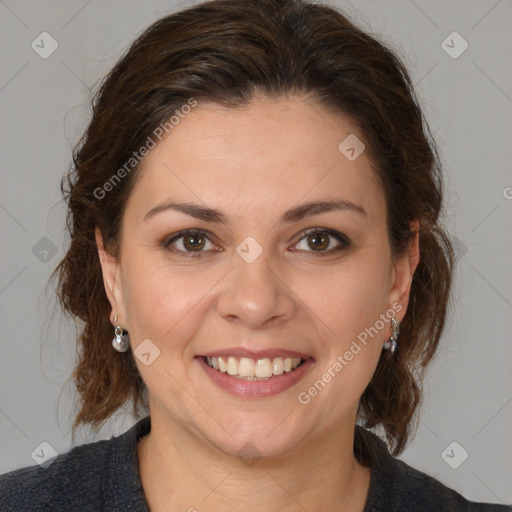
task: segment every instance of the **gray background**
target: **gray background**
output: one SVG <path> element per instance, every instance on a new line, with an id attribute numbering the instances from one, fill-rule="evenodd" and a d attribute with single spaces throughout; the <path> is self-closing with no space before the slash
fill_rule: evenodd
<path id="1" fill-rule="evenodd" d="M 371 1 L 356 2 L 335 1 L 357 24 L 379 36 L 394 48 L 406 62 L 440 150 L 447 177 L 446 219 L 459 251 L 454 306 L 441 347 L 425 383 L 424 401 L 417 435 L 400 458 L 474 500 L 512 503 L 512 371 L 512 279 L 511 262 L 512 176 L 511 172 L 512 78 L 509 55 L 512 49 L 512 1 Z M 139 31 L 167 12 L 187 6 L 193 2 L 117 0 L 61 1 L 0 0 L 2 58 L 0 88 L 2 153 L 1 160 L 0 225 L 1 233 L 0 266 L 0 473 L 35 463 L 30 454 L 45 440 L 61 454 L 72 446 L 70 432 L 73 410 L 73 388 L 68 379 L 73 366 L 75 329 L 56 308 L 54 294 L 45 288 L 50 273 L 63 255 L 68 242 L 63 228 L 65 209 L 59 192 L 60 179 L 71 161 L 71 146 L 87 124 L 89 90 L 107 72 Z M 120 434 L 135 421 L 121 413 L 108 422 L 97 437 L 85 430 L 75 440 L 79 444 Z M 30 45 L 45 30 L 59 43 L 56 51 L 44 60 Z M 452 58 L 440 44 L 455 30 L 470 44 L 458 58 Z M 448 465 L 446 452 L 453 466 L 461 462 L 462 448 L 470 455 L 456 470 Z M 448 41 L 455 51 L 461 48 L 461 40 Z M 447 451 L 453 440 L 461 446 Z"/>

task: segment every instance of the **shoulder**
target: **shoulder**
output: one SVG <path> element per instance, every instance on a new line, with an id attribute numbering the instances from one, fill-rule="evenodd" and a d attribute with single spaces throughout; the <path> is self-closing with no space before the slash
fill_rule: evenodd
<path id="1" fill-rule="evenodd" d="M 151 427 L 150 417 L 146 416 L 133 425 L 130 429 L 119 436 L 75 447 L 66 453 L 58 456 L 48 465 L 21 468 L 0 476 L 0 512 L 66 512 L 78 510 L 82 512 L 96 512 L 102 510 L 126 510 L 141 512 L 149 512 L 139 475 L 137 452 L 137 441 L 149 432 Z"/>
<path id="2" fill-rule="evenodd" d="M 487 503 L 479 503 L 471 501 L 467 499 L 457 491 L 445 485 L 438 480 L 410 466 L 402 461 L 395 459 L 397 470 L 402 478 L 402 483 L 399 487 L 400 506 L 400 510 L 462 512 L 512 512 L 512 506 Z"/>
<path id="3" fill-rule="evenodd" d="M 59 455 L 48 465 L 44 467 L 38 465 L 21 468 L 0 476 L 0 511 L 5 512 L 17 511 L 34 512 L 53 510 L 101 510 L 103 501 L 102 492 L 103 473 L 108 466 L 111 449 L 114 439 L 110 439 L 91 443 L 75 447 L 66 453 Z"/>
<path id="4" fill-rule="evenodd" d="M 369 494 L 364 512 L 379 512 L 384 510 L 390 512 L 512 512 L 512 506 L 487 503 L 478 503 L 470 501 L 455 490 L 448 487 L 434 478 L 393 457 L 382 439 L 372 432 L 357 425 L 356 430 L 354 450 L 357 457 L 363 464 L 371 466 L 371 477 Z"/>

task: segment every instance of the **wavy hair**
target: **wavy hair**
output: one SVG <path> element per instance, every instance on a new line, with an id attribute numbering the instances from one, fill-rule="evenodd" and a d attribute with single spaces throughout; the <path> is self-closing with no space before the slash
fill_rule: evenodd
<path id="1" fill-rule="evenodd" d="M 147 389 L 138 371 L 131 350 L 119 355 L 111 347 L 113 332 L 109 318 L 111 308 L 105 292 L 94 232 L 98 225 L 108 252 L 118 257 L 122 217 L 128 196 L 137 178 L 137 166 L 100 200 L 97 191 L 125 164 L 155 130 L 191 99 L 210 101 L 234 108 L 248 104 L 256 92 L 276 99 L 296 93 L 352 120 L 365 138 L 366 148 L 382 183 L 386 201 L 389 238 L 393 259 L 405 254 L 415 234 L 409 226 L 414 219 L 419 222 L 420 261 L 413 277 L 408 311 L 402 322 L 398 350 L 394 357 L 383 350 L 375 372 L 359 403 L 359 416 L 366 428 L 382 427 L 394 455 L 400 454 L 406 446 L 420 401 L 424 370 L 434 356 L 445 322 L 452 282 L 454 256 L 449 237 L 439 223 L 442 201 L 442 171 L 435 143 L 419 106 L 409 74 L 398 56 L 386 45 L 353 24 L 345 15 L 330 6 L 298 0 L 214 0 L 165 16 L 148 27 L 134 41 L 103 80 L 92 99 L 92 118 L 73 151 L 73 163 L 60 185 L 68 207 L 66 223 L 71 245 L 50 278 L 57 278 L 58 298 L 63 310 L 82 322 L 78 340 L 77 363 L 72 376 L 81 401 L 72 428 L 87 424 L 95 429 L 131 399 L 134 415 L 147 408 Z M 356 435 L 354 450 L 362 453 L 361 439 Z"/>

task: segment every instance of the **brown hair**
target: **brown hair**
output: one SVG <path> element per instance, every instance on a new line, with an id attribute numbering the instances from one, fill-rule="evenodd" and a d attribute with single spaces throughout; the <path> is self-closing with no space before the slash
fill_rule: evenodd
<path id="1" fill-rule="evenodd" d="M 99 199 L 98 192 L 147 140 L 151 133 L 191 99 L 216 102 L 233 108 L 247 104 L 257 91 L 273 99 L 297 93 L 349 118 L 359 128 L 383 186 L 387 203 L 389 240 L 394 259 L 404 254 L 415 234 L 410 227 L 410 221 L 419 220 L 420 261 L 412 280 L 409 310 L 402 322 L 397 353 L 383 351 L 373 378 L 362 395 L 359 413 L 365 427 L 382 427 L 395 456 L 404 450 L 420 399 L 425 367 L 433 357 L 444 326 L 452 279 L 454 257 L 449 238 L 439 224 L 442 195 L 441 167 L 435 144 L 420 110 L 409 75 L 401 61 L 389 48 L 351 23 L 344 15 L 328 6 L 296 0 L 215 0 L 160 18 L 140 35 L 105 78 L 93 98 L 93 117 L 73 152 L 73 166 L 60 185 L 68 205 L 67 224 L 71 239 L 70 247 L 51 277 L 58 275 L 58 298 L 64 310 L 84 322 L 78 341 L 78 360 L 72 376 L 80 397 L 80 408 L 73 423 L 73 433 L 80 424 L 89 424 L 96 429 L 131 398 L 134 415 L 147 406 L 147 392 L 130 350 L 120 355 L 111 348 L 113 329 L 109 319 L 111 308 L 105 292 L 94 233 L 95 225 L 101 229 L 106 249 L 117 258 L 124 207 L 137 176 L 137 166 Z M 355 451 L 361 441 L 356 435 Z"/>

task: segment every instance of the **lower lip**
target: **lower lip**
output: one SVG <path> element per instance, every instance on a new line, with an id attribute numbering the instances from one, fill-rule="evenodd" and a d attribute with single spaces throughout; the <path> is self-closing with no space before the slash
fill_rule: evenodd
<path id="1" fill-rule="evenodd" d="M 259 398 L 273 396 L 278 394 L 290 388 L 300 380 L 314 363 L 314 359 L 310 358 L 294 370 L 290 372 L 284 372 L 283 374 L 271 377 L 268 380 L 254 381 L 240 379 L 223 372 L 218 371 L 210 367 L 202 357 L 196 357 L 196 359 L 205 372 L 216 385 L 233 395 L 246 398 Z"/>

